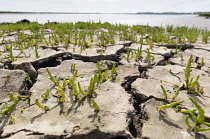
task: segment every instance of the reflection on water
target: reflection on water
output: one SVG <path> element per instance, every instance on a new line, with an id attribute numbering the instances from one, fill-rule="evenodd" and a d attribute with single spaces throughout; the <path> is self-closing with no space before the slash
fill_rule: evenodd
<path id="1" fill-rule="evenodd" d="M 5 22 L 15 22 L 19 21 L 23 19 L 27 19 L 31 21 L 37 21 L 42 24 L 49 22 L 47 21 L 54 22 L 70 22 L 87 21 L 91 21 L 98 22 L 99 20 L 102 22 L 119 23 L 133 25 L 137 25 L 137 24 L 141 25 L 160 26 L 165 26 L 170 24 L 171 25 L 172 24 L 176 26 L 186 26 L 184 25 L 191 26 L 189 27 L 195 26 L 199 28 L 206 28 L 210 29 L 210 19 L 205 19 L 204 17 L 200 17 L 196 15 L 144 15 L 138 14 L 140 15 L 132 14 L 0 14 L 0 23 Z"/>

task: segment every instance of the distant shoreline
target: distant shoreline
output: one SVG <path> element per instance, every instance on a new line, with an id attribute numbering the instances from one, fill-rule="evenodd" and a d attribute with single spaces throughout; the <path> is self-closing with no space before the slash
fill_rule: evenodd
<path id="1" fill-rule="evenodd" d="M 161 26 L 165 26 L 169 24 L 173 24 L 175 26 L 191 26 L 189 27 L 195 26 L 199 28 L 206 28 L 210 29 L 209 19 L 207 19 L 204 17 L 200 16 L 197 14 L 191 14 L 187 13 L 183 14 L 177 13 L 179 14 L 171 14 L 173 13 L 167 14 L 166 13 L 162 14 L 158 13 L 158 14 L 147 13 L 141 14 L 143 13 L 67 13 L 61 12 L 63 13 L 55 12 L 14 12 L 0 11 L 0 23 L 14 23 L 23 19 L 26 19 L 30 21 L 34 21 L 43 24 L 50 22 L 72 22 L 85 21 L 83 22 L 90 21 L 97 21 L 113 23 L 118 23 L 132 25 L 138 25 L 138 24 L 142 25 Z"/>
<path id="2" fill-rule="evenodd" d="M 0 11 L 0 14 L 135 14 L 133 15 L 145 14 L 160 15 L 198 15 L 203 13 L 201 12 L 187 13 L 171 12 L 163 12 L 159 13 L 151 12 L 145 12 L 129 13 L 86 13 L 70 12 L 27 12 L 11 11 Z"/>
<path id="3" fill-rule="evenodd" d="M 204 16 L 202 17 L 210 18 L 210 12 L 208 13 L 200 13 L 199 16 Z"/>

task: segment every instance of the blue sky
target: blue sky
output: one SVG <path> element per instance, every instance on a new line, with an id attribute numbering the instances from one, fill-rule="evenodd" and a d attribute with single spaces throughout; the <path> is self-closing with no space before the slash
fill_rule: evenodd
<path id="1" fill-rule="evenodd" d="M 18 11 L 41 12 L 89 12 L 112 13 L 126 13 L 147 12 L 187 12 L 206 11 L 210 11 L 210 0 L 0 0 L 0 11 Z"/>

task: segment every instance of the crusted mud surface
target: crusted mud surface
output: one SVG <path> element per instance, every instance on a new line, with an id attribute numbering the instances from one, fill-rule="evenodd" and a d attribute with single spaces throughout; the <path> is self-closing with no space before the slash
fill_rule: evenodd
<path id="1" fill-rule="evenodd" d="M 198 40 L 197 43 L 183 44 L 182 50 L 175 50 L 177 45 L 164 45 L 154 44 L 153 46 L 143 43 L 141 57 L 135 61 L 135 52 L 137 52 L 141 45 L 140 43 L 131 41 L 121 41 L 116 38 L 115 44 L 111 44 L 101 48 L 96 47 L 86 48 L 81 52 L 79 46 L 71 45 L 67 48 L 62 44 L 56 44 L 52 46 L 44 44 L 40 45 L 37 49 L 39 56 L 37 59 L 34 49 L 28 48 L 22 54 L 18 49 L 13 49 L 13 54 L 16 59 L 13 63 L 4 57 L 10 53 L 4 50 L 6 44 L 1 37 L 0 52 L 0 108 L 1 112 L 0 116 L 0 138 L 12 139 L 25 138 L 58 138 L 81 139 L 113 139 L 152 138 L 150 139 L 169 138 L 178 139 L 183 138 L 187 139 L 200 138 L 204 139 L 210 138 L 210 131 L 206 131 L 197 133 L 191 131 L 185 123 L 186 114 L 180 112 L 180 108 L 191 109 L 196 108 L 188 98 L 191 97 L 198 102 L 205 112 L 205 121 L 210 122 L 210 79 L 209 75 L 210 71 L 209 67 L 210 61 L 210 43 L 204 44 Z M 170 104 L 175 92 L 180 85 L 184 84 L 185 78 L 185 71 L 190 55 L 193 59 L 191 66 L 191 76 L 194 80 L 199 75 L 199 83 L 203 88 L 202 95 L 187 93 L 183 86 L 178 95 L 176 101 L 184 101 L 180 105 L 159 111 L 155 108 L 161 104 Z M 65 81 L 70 80 L 77 70 L 77 75 L 75 81 L 78 91 L 79 89 L 79 83 L 84 92 L 87 92 L 90 82 L 99 71 L 98 66 L 100 61 L 101 71 L 107 79 L 102 82 L 98 81 L 91 95 L 77 100 L 71 85 L 63 90 L 65 97 L 65 102 L 61 102 L 62 95 L 59 92 L 59 86 L 52 82 L 46 68 L 50 71 L 53 77 L 57 80 L 59 85 L 63 85 Z M 26 73 L 30 74 L 30 69 L 23 68 L 18 68 L 21 64 L 29 62 L 38 73 L 37 78 L 31 79 L 32 83 L 28 82 Z M 16 96 L 20 96 L 19 101 L 12 110 L 5 113 L 2 112 L 4 104 L 10 106 L 14 103 L 9 96 L 11 92 Z M 18 34 L 14 31 L 13 34 L 4 34 L 4 40 L 15 40 Z M 163 92 L 160 85 L 164 86 L 168 96 L 167 100 L 163 98 Z M 47 89 L 50 90 L 49 97 L 45 100 L 40 96 L 45 95 Z M 112 78 L 112 71 L 114 65 L 116 66 L 115 79 Z M 39 108 L 35 102 L 37 100 L 46 108 Z M 49 36 L 51 30 L 45 29 L 45 36 Z M 93 100 L 97 103 L 99 109 L 96 111 Z M 148 53 L 151 53 L 152 59 L 148 59 Z M 25 34 L 31 35 L 31 32 L 26 30 Z M 130 57 L 128 55 L 128 51 L 132 51 Z M 26 58 L 25 54 L 31 56 Z"/>

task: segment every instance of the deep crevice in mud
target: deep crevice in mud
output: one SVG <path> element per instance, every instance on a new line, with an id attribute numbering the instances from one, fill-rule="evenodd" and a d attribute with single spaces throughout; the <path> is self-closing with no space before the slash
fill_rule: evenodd
<path id="1" fill-rule="evenodd" d="M 59 51 L 58 48 L 65 48 L 64 46 L 62 47 L 61 46 L 57 47 L 44 46 L 39 46 L 43 49 L 51 49 L 57 51 Z"/>
<path id="2" fill-rule="evenodd" d="M 129 125 L 128 124 L 129 131 L 132 135 L 134 138 L 141 137 L 141 130 L 143 122 L 141 121 L 145 119 L 141 119 L 146 117 L 142 115 L 145 115 L 143 111 L 142 110 L 141 106 L 142 100 L 142 96 L 141 96 L 136 93 L 135 94 L 131 86 L 131 84 L 138 78 L 140 78 L 140 76 L 134 76 L 130 77 L 130 76 L 125 78 L 126 80 L 126 82 L 122 83 L 121 86 L 125 88 L 126 91 L 132 95 L 131 102 L 132 103 L 135 110 L 135 113 L 129 116 L 130 120 Z"/>
<path id="3" fill-rule="evenodd" d="M 160 66 L 164 66 L 168 64 L 169 64 L 168 60 L 164 59 L 162 60 L 155 64 L 155 65 Z"/>
<path id="4" fill-rule="evenodd" d="M 165 54 L 161 55 L 163 56 L 165 61 L 169 60 L 172 56 L 173 58 L 174 53 L 172 52 L 170 53 Z"/>
<path id="5" fill-rule="evenodd" d="M 118 63 L 119 63 L 120 59 L 120 54 L 123 53 L 124 49 L 132 44 L 133 43 L 125 43 L 123 48 L 122 49 L 117 51 L 116 54 L 108 55 L 90 56 L 85 56 L 78 54 L 74 54 L 67 52 L 65 52 L 49 56 L 49 57 L 33 61 L 31 63 L 34 67 L 37 70 L 41 68 L 51 67 L 55 67 L 61 64 L 63 61 L 68 60 L 74 59 L 76 60 L 80 60 L 84 62 L 91 62 L 96 63 L 97 61 L 104 60 L 109 60 L 114 61 Z M 7 69 L 13 70 L 15 66 L 11 62 L 7 61 L 6 61 L 3 66 L 6 70 Z M 46 47 L 45 49 L 47 49 Z"/>
<path id="6" fill-rule="evenodd" d="M 199 70 L 205 65 L 205 61 L 204 63 L 203 59 L 201 59 L 201 58 L 196 56 L 194 61 L 197 65 L 195 68 Z"/>
<path id="7" fill-rule="evenodd" d="M 124 135 L 123 137 L 123 133 L 121 136 L 121 133 L 119 133 L 116 135 L 115 135 L 108 133 L 102 132 L 98 129 L 94 129 L 94 130 L 87 134 L 73 135 L 68 139 L 100 139 L 98 138 L 105 139 L 129 139 L 130 137 L 131 136 L 127 137 L 129 135 Z M 68 138 L 67 136 L 66 138 Z"/>
<path id="8" fill-rule="evenodd" d="M 133 115 L 132 116 L 130 120 L 129 126 L 129 130 L 131 134 L 132 134 L 134 138 L 141 137 L 142 137 L 142 133 L 141 131 L 144 121 L 147 121 L 148 119 L 148 117 L 145 111 L 144 110 L 145 105 L 144 104 L 145 102 L 153 98 L 157 101 L 161 101 L 166 103 L 170 103 L 168 101 L 163 99 L 157 98 L 153 96 L 149 96 L 149 97 L 142 94 L 136 93 L 136 90 L 134 89 L 133 88 L 130 92 L 132 95 L 133 106 L 135 110 L 135 114 Z"/>
<path id="9" fill-rule="evenodd" d="M 167 45 L 160 44 L 162 45 L 156 45 L 159 46 L 163 46 L 168 48 L 169 49 L 177 49 L 177 48 L 182 50 L 183 51 L 187 49 L 191 49 L 194 48 L 194 45 L 188 44 L 179 44 L 181 45 L 175 44 L 174 44 L 169 45 L 171 44 Z M 181 47 L 180 48 L 180 46 L 181 46 Z"/>
<path id="10" fill-rule="evenodd" d="M 134 114 L 129 116 L 130 120 L 129 125 L 128 124 L 129 131 L 134 138 L 139 137 L 140 137 L 139 133 L 137 133 L 141 131 L 137 129 L 139 128 L 135 126 L 140 124 L 135 122 L 137 121 L 133 119 L 136 119 L 136 117 L 141 118 L 137 115 L 140 113 L 140 106 L 139 108 L 140 102 L 139 103 L 138 99 L 135 98 L 131 92 L 132 88 L 131 89 L 131 85 L 136 79 L 135 80 L 131 80 L 130 83 L 127 79 L 127 82 L 121 84 L 122 88 L 123 86 L 127 92 L 127 93 L 131 93 L 132 97 L 131 99 L 131 103 L 133 103 L 133 106 L 135 110 L 135 113 Z"/>
<path id="11" fill-rule="evenodd" d="M 31 84 L 27 81 L 25 81 L 22 86 L 22 87 L 18 92 L 19 94 L 25 96 L 29 96 L 30 95 L 29 92 L 30 88 L 32 87 L 35 82 L 34 80 L 33 84 Z"/>
<path id="12" fill-rule="evenodd" d="M 41 61 L 37 61 L 31 62 L 31 63 L 36 70 L 38 70 L 40 68 L 51 67 L 55 67 L 61 64 L 62 60 L 63 61 L 61 57 L 56 57 L 45 61 L 44 62 L 40 60 Z M 4 64 L 3 68 L 6 69 L 12 70 L 14 69 L 16 65 L 14 65 L 10 62 L 8 61 L 7 60 Z"/>
<path id="13" fill-rule="evenodd" d="M 44 139 L 64 139 L 66 135 L 44 135 Z"/>
<path id="14" fill-rule="evenodd" d="M 132 91 L 131 91 L 133 103 L 133 106 L 135 110 L 135 114 L 133 116 L 132 114 L 131 120 L 129 124 L 129 130 L 132 135 L 134 138 L 141 137 L 141 130 L 143 123 L 142 121 L 146 119 L 143 119 L 146 117 L 142 115 L 145 115 L 143 111 L 142 106 L 141 107 L 142 100 L 140 96 L 132 93 Z"/>
<path id="15" fill-rule="evenodd" d="M 129 124 L 129 131 L 132 135 L 135 139 L 137 136 L 137 131 L 134 124 L 134 120 L 133 117 L 134 119 L 134 115 L 131 119 L 131 122 Z"/>
<path id="16" fill-rule="evenodd" d="M 14 69 L 15 66 L 12 65 L 12 62 L 6 61 L 4 62 L 3 63 L 3 69 L 7 69 L 11 70 Z"/>
<path id="17" fill-rule="evenodd" d="M 129 139 L 126 137 L 122 136 L 118 136 L 113 138 L 108 138 L 111 139 Z"/>
<path id="18" fill-rule="evenodd" d="M 121 61 L 120 60 L 120 54 L 124 51 L 126 47 L 130 46 L 133 43 L 131 42 L 122 44 L 123 46 L 123 48 L 119 50 L 114 54 L 110 55 L 106 55 L 92 56 L 86 56 L 78 54 L 74 54 L 69 52 L 61 52 L 57 54 L 52 55 L 48 57 L 43 58 L 33 61 L 31 61 L 31 63 L 34 67 L 37 70 L 41 68 L 50 67 L 55 67 L 59 65 L 65 60 L 72 60 L 70 59 L 80 60 L 84 62 L 92 62 L 96 63 L 97 61 L 104 60 L 109 60 L 117 62 Z M 12 62 L 6 61 L 3 64 L 4 69 L 6 69 L 13 70 L 16 65 L 13 65 Z M 57 50 L 57 49 L 53 47 L 54 48 L 50 48 L 43 46 L 42 45 L 43 49 L 53 49 Z"/>
<path id="19" fill-rule="evenodd" d="M 156 64 L 156 65 L 160 65 L 164 66 L 170 64 L 170 57 L 171 59 L 174 55 L 174 53 L 170 52 L 172 53 L 163 54 L 162 56 L 165 58 L 163 60 Z"/>
<path id="20" fill-rule="evenodd" d="M 62 61 L 62 57 L 54 57 L 56 58 L 51 59 L 48 61 L 40 63 L 38 62 L 33 64 L 32 62 L 32 64 L 36 70 L 40 69 L 41 68 L 51 67 L 55 67 L 61 64 L 63 60 Z"/>
<path id="21" fill-rule="evenodd" d="M 35 69 L 37 70 L 41 68 L 51 67 L 55 67 L 61 64 L 63 61 L 68 60 L 74 59 L 76 60 L 80 60 L 84 62 L 90 62 L 97 63 L 97 61 L 104 60 L 109 60 L 117 62 L 119 62 L 120 58 L 119 59 L 120 55 L 118 54 L 110 56 L 105 56 L 103 55 L 91 57 L 87 56 L 75 55 L 71 56 L 73 55 L 65 55 L 51 58 L 51 59 L 44 61 L 39 60 L 41 61 L 39 61 L 31 62 Z M 12 69 L 15 67 L 13 66 L 10 68 Z"/>
<path id="22" fill-rule="evenodd" d="M 131 91 L 131 85 L 136 79 L 140 77 L 141 76 L 127 76 L 129 77 L 125 77 L 125 79 L 126 81 L 120 85 L 127 91 Z"/>

